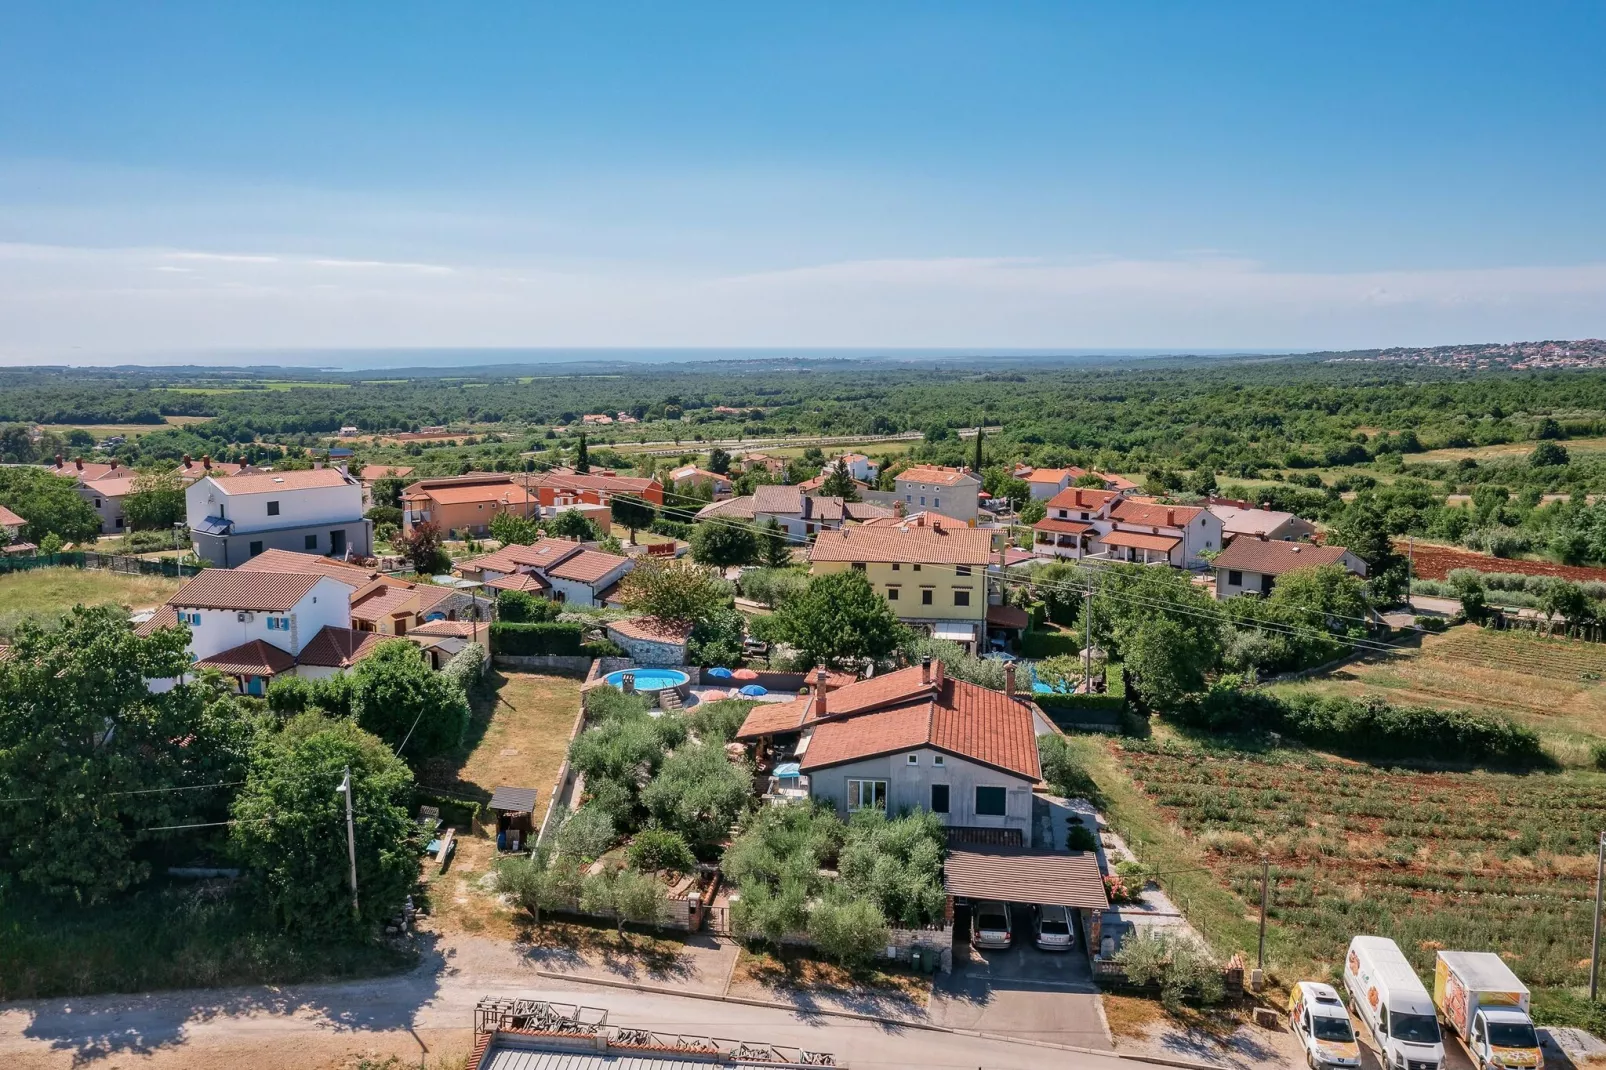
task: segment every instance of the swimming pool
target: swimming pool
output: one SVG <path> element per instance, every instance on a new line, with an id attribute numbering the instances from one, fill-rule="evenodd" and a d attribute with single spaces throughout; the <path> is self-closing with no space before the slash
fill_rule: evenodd
<path id="1" fill-rule="evenodd" d="M 679 670 L 655 668 L 637 668 L 628 670 L 620 670 L 604 675 L 604 682 L 617 688 L 623 688 L 624 677 L 627 673 L 634 676 L 634 687 L 639 692 L 654 692 L 667 689 L 677 689 L 689 685 L 690 679 L 688 674 Z"/>

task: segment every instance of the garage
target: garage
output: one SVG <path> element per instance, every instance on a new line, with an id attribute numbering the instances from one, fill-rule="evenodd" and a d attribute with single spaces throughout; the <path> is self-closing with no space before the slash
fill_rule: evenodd
<path id="1" fill-rule="evenodd" d="M 1029 915 L 1033 907 L 1052 906 L 1065 908 L 1080 921 L 1083 932 L 1093 912 L 1107 909 L 1109 904 L 1096 856 L 1093 852 L 1049 852 L 1003 847 L 952 847 L 945 863 L 945 887 L 955 919 L 956 939 L 970 940 L 975 905 L 991 901 L 1009 904 L 1012 921 L 1029 920 L 1026 928 L 1014 925 L 1012 945 L 1025 946 L 1031 942 Z M 1079 939 L 1076 947 L 1086 950 Z"/>

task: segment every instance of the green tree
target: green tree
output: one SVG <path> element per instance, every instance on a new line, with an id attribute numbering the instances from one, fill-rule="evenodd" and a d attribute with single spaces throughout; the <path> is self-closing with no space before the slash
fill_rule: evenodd
<path id="1" fill-rule="evenodd" d="M 1294 570 L 1279 577 L 1265 604 L 1284 613 L 1301 628 L 1346 635 L 1351 629 L 1364 630 L 1364 621 L 1371 608 L 1364 583 L 1342 566 L 1336 564 Z"/>
<path id="2" fill-rule="evenodd" d="M 866 900 L 832 897 L 816 903 L 808 913 L 807 932 L 810 939 L 823 955 L 845 966 L 859 966 L 868 963 L 884 952 L 889 940 L 889 928 L 886 920 L 875 904 Z"/>
<path id="3" fill-rule="evenodd" d="M 641 831 L 633 838 L 627 853 L 631 867 L 644 872 L 663 872 L 683 874 L 692 872 L 696 866 L 696 859 L 685 839 L 678 833 L 661 828 L 649 827 Z"/>
<path id="4" fill-rule="evenodd" d="M 1555 441 L 1546 440 L 1540 442 L 1530 454 L 1528 460 L 1530 467 L 1541 468 L 1567 465 L 1570 460 L 1569 454 L 1566 448 Z"/>
<path id="5" fill-rule="evenodd" d="M 653 877 L 633 870 L 621 868 L 603 871 L 586 876 L 580 890 L 579 905 L 582 912 L 614 916 L 619 934 L 624 937 L 626 923 L 661 925 L 667 916 L 667 902 L 663 886 Z"/>
<path id="6" fill-rule="evenodd" d="M 731 665 L 742 658 L 746 627 L 746 617 L 734 608 L 724 608 L 709 614 L 694 625 L 687 642 L 687 658 L 689 663 L 702 666 Z"/>
<path id="7" fill-rule="evenodd" d="M 570 508 L 560 512 L 546 522 L 547 535 L 558 538 L 573 539 L 581 541 L 596 541 L 602 537 L 602 533 L 591 519 L 577 509 Z"/>
<path id="8" fill-rule="evenodd" d="M 533 545 L 541 536 L 539 528 L 534 520 L 514 512 L 502 511 L 492 517 L 489 527 L 491 537 L 506 545 Z"/>
<path id="9" fill-rule="evenodd" d="M 546 599 L 535 597 L 524 591 L 500 591 L 497 597 L 496 614 L 499 620 L 511 623 L 527 623 L 554 621 L 561 613 L 561 605 Z"/>
<path id="10" fill-rule="evenodd" d="M 410 529 L 398 535 L 396 542 L 397 548 L 407 560 L 416 574 L 431 575 L 450 567 L 450 560 L 442 549 L 442 532 L 433 522 L 426 521 L 413 524 Z"/>
<path id="11" fill-rule="evenodd" d="M 747 804 L 752 791 L 753 769 L 747 761 L 734 762 L 727 757 L 722 742 L 682 745 L 666 758 L 658 772 L 641 792 L 641 803 L 654 821 L 661 827 L 682 835 L 695 851 L 708 852 L 723 839 Z"/>
<path id="12" fill-rule="evenodd" d="M 1204 672 L 1218 662 L 1220 655 L 1219 637 L 1214 629 L 1203 627 L 1190 627 L 1169 616 L 1153 616 L 1141 622 L 1122 639 L 1121 649 L 1125 667 L 1143 700 L 1152 708 L 1164 710 L 1174 706 L 1184 695 L 1202 690 L 1204 684 Z"/>
<path id="13" fill-rule="evenodd" d="M 1383 512 L 1374 500 L 1356 499 L 1329 526 L 1327 544 L 1345 547 L 1368 564 L 1368 583 L 1379 601 L 1386 603 L 1402 597 L 1407 577 L 1405 558 L 1394 551 L 1389 523 Z"/>
<path id="14" fill-rule="evenodd" d="M 651 503 L 629 495 L 615 494 L 610 501 L 611 516 L 614 523 L 628 528 L 631 542 L 635 542 L 637 529 L 649 528 L 657 517 L 657 511 Z"/>
<path id="15" fill-rule="evenodd" d="M 283 929 L 305 935 L 335 937 L 366 933 L 398 912 L 418 872 L 413 827 L 406 808 L 413 785 L 412 774 L 385 743 L 350 722 L 309 713 L 298 716 L 257 748 L 246 783 L 232 806 L 231 850 L 252 872 L 270 915 Z M 360 915 L 351 911 L 344 796 L 337 791 L 349 767 Z"/>
<path id="16" fill-rule="evenodd" d="M 761 563 L 769 569 L 783 569 L 792 565 L 793 543 L 785 529 L 775 517 L 770 517 L 759 530 Z"/>
<path id="17" fill-rule="evenodd" d="M 732 458 L 729 452 L 719 447 L 715 447 L 710 450 L 708 465 L 708 470 L 719 475 L 728 475 L 732 464 Z"/>
<path id="18" fill-rule="evenodd" d="M 785 567 L 767 567 L 746 572 L 739 578 L 743 596 L 771 608 L 778 606 L 781 602 L 802 590 L 808 579 L 807 573 L 800 569 Z"/>
<path id="19" fill-rule="evenodd" d="M 582 432 L 579 436 L 576 448 L 574 468 L 576 472 L 582 474 L 588 474 L 590 470 L 589 454 L 586 435 Z"/>
<path id="20" fill-rule="evenodd" d="M 144 473 L 136 477 L 132 491 L 123 497 L 123 510 L 127 526 L 133 530 L 166 530 L 185 518 L 186 506 L 184 488 L 177 475 L 169 472 Z"/>
<path id="21" fill-rule="evenodd" d="M 760 551 L 758 537 L 751 526 L 715 520 L 698 523 L 694 529 L 691 540 L 692 556 L 695 561 L 705 565 L 724 566 L 749 564 L 758 559 Z"/>
<path id="22" fill-rule="evenodd" d="M 851 570 L 812 576 L 803 590 L 780 605 L 771 619 L 772 634 L 798 651 L 799 659 L 805 666 L 826 665 L 832 668 L 846 668 L 888 659 L 909 641 L 908 628 L 897 619 L 887 602 L 877 593 L 861 572 Z"/>
<path id="23" fill-rule="evenodd" d="M 0 503 L 28 522 L 21 534 L 26 541 L 40 543 L 47 535 L 54 534 L 69 542 L 92 540 L 100 533 L 100 519 L 88 502 L 81 496 L 74 480 L 57 476 L 41 468 L 18 467 L 0 467 Z"/>
<path id="24" fill-rule="evenodd" d="M 1020 523 L 1028 525 L 1032 525 L 1045 518 L 1047 513 L 1046 501 L 1040 499 L 1032 498 L 1021 504 L 1018 515 Z"/>
<path id="25" fill-rule="evenodd" d="M 858 488 L 845 461 L 839 458 L 828 471 L 821 487 L 821 493 L 826 496 L 842 498 L 845 502 L 856 502 L 860 500 Z"/>
<path id="26" fill-rule="evenodd" d="M 391 476 L 388 476 L 374 480 L 371 485 L 371 497 L 374 505 L 392 508 L 400 508 L 401 502 L 401 495 L 406 484 L 406 480 Z"/>
<path id="27" fill-rule="evenodd" d="M 10 879 L 47 894 L 87 903 L 101 901 L 148 877 L 151 862 L 137 850 L 149 827 L 220 818 L 220 792 L 159 790 L 237 780 L 244 771 L 256 725 L 215 674 L 156 694 L 146 680 L 177 678 L 191 669 L 187 627 L 161 628 L 149 637 L 138 637 L 118 607 L 76 607 L 51 631 L 24 623 L 12 637 L 10 657 L 0 661 L 0 797 L 27 801 L 0 805 L 0 886 Z"/>
<path id="28" fill-rule="evenodd" d="M 496 869 L 497 890 L 526 912 L 539 924 L 542 912 L 573 907 L 577 902 L 584 879 L 577 860 L 553 855 L 552 851 L 538 846 L 533 856 L 517 856 L 499 859 Z"/>
<path id="29" fill-rule="evenodd" d="M 470 717 L 468 701 L 462 690 L 427 665 L 418 647 L 404 639 L 383 642 L 350 671 L 352 712 L 361 727 L 418 760 L 453 749 L 461 742 Z"/>
<path id="30" fill-rule="evenodd" d="M 695 623 L 710 619 L 732 605 L 732 588 L 713 569 L 681 559 L 646 558 L 641 559 L 621 584 L 620 596 L 626 608 L 633 612 L 667 621 Z"/>

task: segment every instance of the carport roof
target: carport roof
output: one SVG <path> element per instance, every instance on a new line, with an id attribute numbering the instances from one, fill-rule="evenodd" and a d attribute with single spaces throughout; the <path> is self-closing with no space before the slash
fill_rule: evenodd
<path id="1" fill-rule="evenodd" d="M 973 899 L 986 899 L 1092 909 L 1104 909 L 1110 906 L 1094 852 L 1044 852 L 1003 848 L 974 849 L 951 848 L 945 863 L 945 889 L 948 894 Z"/>

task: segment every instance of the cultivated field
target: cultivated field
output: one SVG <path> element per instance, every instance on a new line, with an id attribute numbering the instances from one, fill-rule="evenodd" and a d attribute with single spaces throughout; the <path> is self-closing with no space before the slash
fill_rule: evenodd
<path id="1" fill-rule="evenodd" d="M 1443 580 L 1452 569 L 1468 568 L 1487 573 L 1516 573 L 1555 576 L 1575 581 L 1606 580 L 1606 568 L 1564 565 L 1538 560 L 1503 558 L 1450 547 L 1418 542 L 1411 547 L 1406 540 L 1395 538 L 1395 550 L 1402 555 L 1410 553 L 1413 573 L 1416 578 Z"/>
<path id="2" fill-rule="evenodd" d="M 184 426 L 205 422 L 212 418 L 207 416 L 168 415 L 163 417 L 165 422 L 160 424 L 45 424 L 40 426 L 44 430 L 63 434 L 79 429 L 87 431 L 99 439 L 117 435 L 132 438 L 177 426 Z"/>
<path id="3" fill-rule="evenodd" d="M 1499 632 L 1466 625 L 1422 638 L 1420 645 L 1402 648 L 1398 654 L 1370 655 L 1352 661 L 1331 672 L 1296 683 L 1273 685 L 1278 692 L 1313 690 L 1355 696 L 1375 693 L 1395 703 L 1491 710 L 1506 713 L 1548 735 L 1555 735 L 1559 758 L 1587 760 L 1588 737 L 1606 737 L 1606 644 L 1543 638 L 1524 632 Z"/>
<path id="4" fill-rule="evenodd" d="M 1606 825 L 1606 777 L 1596 773 L 1524 777 L 1478 773 L 1425 773 L 1388 770 L 1311 755 L 1207 753 L 1184 744 L 1128 741 L 1114 747 L 1115 758 L 1159 817 L 1179 831 L 1218 883 L 1232 889 L 1244 905 L 1258 903 L 1261 853 L 1268 855 L 1274 870 L 1271 914 L 1276 961 L 1282 970 L 1335 974 L 1351 935 L 1368 932 L 1393 937 L 1422 973 L 1429 974 L 1435 949 L 1499 950 L 1531 988 L 1559 990 L 1587 980 L 1597 832 Z M 1185 864 L 1155 857 L 1158 867 Z"/>

